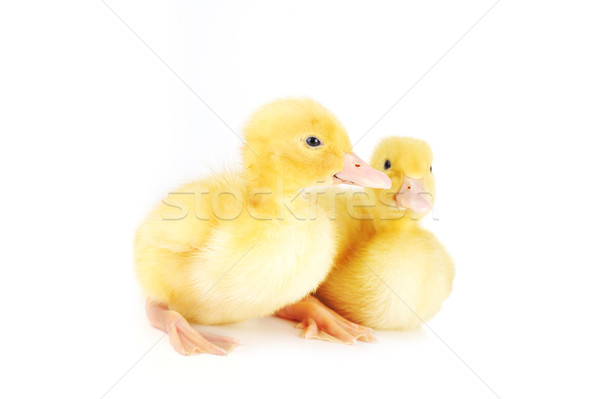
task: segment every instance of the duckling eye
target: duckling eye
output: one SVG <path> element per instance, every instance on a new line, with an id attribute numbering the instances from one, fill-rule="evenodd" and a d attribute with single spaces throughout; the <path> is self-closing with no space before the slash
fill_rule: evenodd
<path id="1" fill-rule="evenodd" d="M 313 147 L 317 147 L 323 144 L 322 143 L 317 137 L 311 136 L 307 138 L 306 139 L 305 141 L 308 146 Z"/>
<path id="2" fill-rule="evenodd" d="M 386 160 L 384 164 L 384 169 L 386 170 L 391 168 L 391 162 L 388 160 Z"/>
<path id="3" fill-rule="evenodd" d="M 432 165 L 430 165 L 430 173 L 432 173 Z"/>

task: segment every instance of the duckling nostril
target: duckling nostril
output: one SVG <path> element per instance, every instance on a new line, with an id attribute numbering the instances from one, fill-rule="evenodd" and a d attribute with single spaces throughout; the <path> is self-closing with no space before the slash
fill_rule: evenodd
<path id="1" fill-rule="evenodd" d="M 406 187 L 408 188 L 409 191 L 411 188 L 411 186 Z"/>

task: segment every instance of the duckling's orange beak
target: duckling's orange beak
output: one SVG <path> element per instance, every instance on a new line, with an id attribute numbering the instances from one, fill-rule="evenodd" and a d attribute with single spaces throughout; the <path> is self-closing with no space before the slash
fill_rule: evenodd
<path id="1" fill-rule="evenodd" d="M 343 159 L 344 161 L 343 170 L 333 175 L 333 179 L 334 183 L 343 183 L 375 188 L 389 189 L 392 184 L 390 178 L 385 174 L 374 169 L 366 162 L 361 159 L 354 153 L 345 153 Z"/>
<path id="2" fill-rule="evenodd" d="M 395 197 L 396 205 L 400 208 L 410 209 L 418 213 L 425 213 L 431 210 L 433 205 L 431 193 L 426 192 L 423 179 L 413 179 L 405 175 L 403 179 L 402 185 Z"/>

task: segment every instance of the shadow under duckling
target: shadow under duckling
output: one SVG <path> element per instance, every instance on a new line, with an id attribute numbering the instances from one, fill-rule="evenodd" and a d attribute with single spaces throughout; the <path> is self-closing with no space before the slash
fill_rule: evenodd
<path id="1" fill-rule="evenodd" d="M 435 182 L 432 170 L 433 154 L 428 144 L 421 140 L 404 137 L 390 137 L 381 141 L 373 155 L 371 165 L 387 174 L 392 181 L 392 189 L 366 189 L 363 193 L 347 192 L 341 195 L 339 189 L 329 190 L 329 204 L 324 205 L 330 209 L 334 204 L 338 238 L 336 263 L 326 280 L 319 288 L 316 295 L 323 303 L 351 321 L 377 329 L 390 329 L 407 330 L 416 328 L 439 311 L 443 302 L 450 294 L 455 271 L 453 260 L 435 235 L 420 226 L 420 220 L 431 210 L 435 196 Z"/>
<path id="2" fill-rule="evenodd" d="M 238 343 L 235 339 L 197 331 L 188 323 L 219 324 L 270 315 L 310 294 L 326 276 L 332 266 L 335 249 L 332 238 L 335 225 L 325 216 L 311 218 L 311 211 L 316 205 L 316 199 L 302 194 L 304 187 L 342 182 L 388 188 L 392 184 L 386 175 L 372 168 L 350 151 L 351 146 L 347 133 L 337 118 L 320 104 L 310 99 L 289 98 L 272 102 L 259 109 L 244 127 L 243 169 L 213 175 L 185 185 L 169 195 L 150 214 L 138 229 L 135 241 L 135 259 L 137 276 L 147 297 L 146 312 L 151 325 L 168 332 L 172 347 L 181 354 L 206 353 L 222 355 Z M 313 319 L 316 311 L 320 315 L 318 327 L 342 339 L 359 333 L 360 328 L 344 324 L 323 308 L 301 304 L 283 313 L 301 322 L 307 318 Z"/>

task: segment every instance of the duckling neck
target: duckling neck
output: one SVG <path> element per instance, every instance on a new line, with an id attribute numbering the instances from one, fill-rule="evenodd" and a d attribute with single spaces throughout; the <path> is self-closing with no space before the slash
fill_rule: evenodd
<path id="1" fill-rule="evenodd" d="M 294 217 L 301 220 L 309 217 L 316 207 L 316 198 L 309 193 L 305 193 L 302 188 L 290 188 L 286 187 L 284 179 L 274 177 L 259 179 L 247 178 L 246 183 L 249 211 L 257 217 L 284 219 L 290 217 Z"/>
<path id="2" fill-rule="evenodd" d="M 391 210 L 387 209 L 383 210 L 376 207 L 373 212 L 374 216 L 374 226 L 377 231 L 405 231 L 419 228 L 420 222 L 419 224 L 420 219 L 414 215 L 412 211 L 408 210 Z"/>

